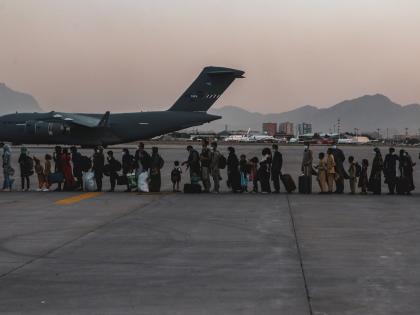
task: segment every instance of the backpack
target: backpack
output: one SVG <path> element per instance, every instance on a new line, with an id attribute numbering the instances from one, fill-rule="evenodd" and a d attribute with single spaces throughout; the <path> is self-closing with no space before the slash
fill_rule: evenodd
<path id="1" fill-rule="evenodd" d="M 92 162 L 90 158 L 86 156 L 82 156 L 81 159 L 81 168 L 83 172 L 88 172 L 92 167 Z"/>
<path id="2" fill-rule="evenodd" d="M 221 154 L 220 153 L 218 164 L 218 168 L 221 169 L 225 169 L 227 164 L 227 161 L 225 157 Z"/>
<path id="3" fill-rule="evenodd" d="M 360 164 L 358 163 L 357 162 L 355 166 L 356 168 L 356 177 L 360 177 L 362 173 L 362 168 Z"/>

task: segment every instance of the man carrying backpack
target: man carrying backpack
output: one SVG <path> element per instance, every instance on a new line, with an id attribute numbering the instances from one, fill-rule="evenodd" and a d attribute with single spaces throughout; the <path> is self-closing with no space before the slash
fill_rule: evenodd
<path id="1" fill-rule="evenodd" d="M 188 150 L 189 154 L 187 161 L 183 162 L 181 166 L 187 165 L 187 169 L 189 169 L 191 183 L 193 184 L 197 184 L 199 182 L 200 178 L 201 167 L 200 166 L 200 158 L 198 152 L 190 145 L 187 146 L 187 152 Z"/>
<path id="2" fill-rule="evenodd" d="M 126 188 L 125 192 L 131 192 L 131 188 L 127 179 L 127 174 L 128 174 L 132 173 L 135 167 L 135 160 L 134 156 L 130 154 L 129 150 L 126 148 L 123 149 L 122 162 L 122 171 L 123 175 L 127 181 L 126 186 L 127 184 L 127 190 Z"/>
<path id="3" fill-rule="evenodd" d="M 122 166 L 120 162 L 114 158 L 114 156 L 113 151 L 108 151 L 107 153 L 108 157 L 107 158 L 109 175 L 110 179 L 111 188 L 108 192 L 114 192 L 115 190 L 116 183 L 118 176 L 118 172 L 121 170 Z"/>
<path id="4" fill-rule="evenodd" d="M 208 142 L 205 138 L 202 142 L 202 151 L 200 155 L 201 169 L 201 176 L 204 188 L 204 192 L 208 193 L 209 192 L 210 192 L 211 185 L 210 180 L 210 157 L 211 153 L 209 148 L 208 147 Z"/>
<path id="5" fill-rule="evenodd" d="M 226 167 L 226 160 L 220 153 L 217 149 L 217 142 L 212 142 L 211 145 L 210 162 L 209 166 L 210 168 L 210 172 L 213 179 L 214 187 L 213 192 L 215 193 L 219 193 L 221 176 L 220 175 L 220 171 L 221 167 L 222 169 Z"/>
<path id="6" fill-rule="evenodd" d="M 30 187 L 30 181 L 29 177 L 33 175 L 34 173 L 34 164 L 32 158 L 29 156 L 28 151 L 26 147 L 22 147 L 21 149 L 21 153 L 18 162 L 20 167 L 21 183 L 21 187 L 22 191 L 29 191 Z M 26 190 L 25 187 L 25 180 L 26 182 Z"/>
<path id="7" fill-rule="evenodd" d="M 271 166 L 271 178 L 273 182 L 275 193 L 279 193 L 280 191 L 280 179 L 283 162 L 283 158 L 281 153 L 279 152 L 277 143 L 272 145 L 273 153 L 273 154 Z"/>

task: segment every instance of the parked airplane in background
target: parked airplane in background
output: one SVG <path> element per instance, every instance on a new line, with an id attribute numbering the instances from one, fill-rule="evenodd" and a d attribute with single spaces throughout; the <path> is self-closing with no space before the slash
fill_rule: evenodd
<path id="1" fill-rule="evenodd" d="M 206 67 L 192 84 L 181 96 L 169 110 L 157 112 L 120 113 L 114 114 L 107 112 L 103 114 L 85 114 L 60 112 L 38 113 L 19 113 L 11 114 L 0 117 L 0 141 L 5 141 L 17 144 L 59 144 L 88 146 L 120 144 L 156 137 L 171 132 L 180 130 L 210 122 L 222 118 L 219 116 L 211 115 L 206 112 L 219 98 L 235 79 L 243 77 L 244 71 L 220 67 Z"/>
<path id="2" fill-rule="evenodd" d="M 226 137 L 224 141 L 229 142 L 270 142 L 274 143 L 280 141 L 272 136 L 271 136 L 263 134 L 252 134 L 250 129 L 248 129 L 247 133 L 242 135 L 238 134 L 239 135 L 233 135 Z"/>

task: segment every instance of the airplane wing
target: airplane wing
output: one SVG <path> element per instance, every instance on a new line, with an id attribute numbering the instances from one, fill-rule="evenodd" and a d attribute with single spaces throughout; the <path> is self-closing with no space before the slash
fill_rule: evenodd
<path id="1" fill-rule="evenodd" d="M 50 112 L 47 117 L 42 118 L 39 120 L 48 121 L 53 121 L 55 122 L 60 121 L 78 125 L 89 128 L 105 127 L 107 126 L 110 113 L 106 112 L 102 118 L 81 114 L 66 113 L 58 112 Z"/>

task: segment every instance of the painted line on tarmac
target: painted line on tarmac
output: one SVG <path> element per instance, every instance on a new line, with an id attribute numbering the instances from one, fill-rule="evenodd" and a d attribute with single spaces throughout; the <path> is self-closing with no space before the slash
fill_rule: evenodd
<path id="1" fill-rule="evenodd" d="M 55 204 L 60 205 L 68 205 L 72 204 L 88 199 L 98 196 L 102 194 L 101 192 L 89 192 L 87 193 L 82 194 L 75 196 L 74 196 L 56 201 Z"/>
<path id="2" fill-rule="evenodd" d="M 314 315 L 311 296 L 310 293 L 308 281 L 305 270 L 303 260 L 302 252 L 298 237 L 297 230 L 296 222 L 291 205 L 289 194 L 286 195 L 286 196 L 289 214 L 292 228 L 292 230 L 295 240 L 297 253 L 300 265 L 300 267 L 303 279 L 306 296 L 310 315 Z"/>

